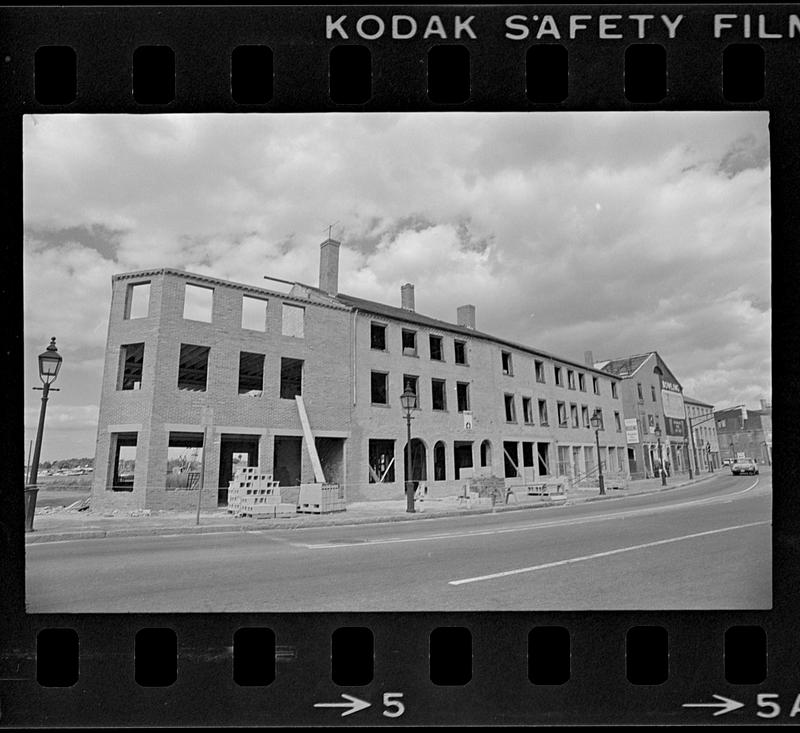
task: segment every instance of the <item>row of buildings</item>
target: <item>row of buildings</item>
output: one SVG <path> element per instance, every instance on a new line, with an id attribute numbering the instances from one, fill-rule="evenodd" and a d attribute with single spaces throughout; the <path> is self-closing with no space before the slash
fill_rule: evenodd
<path id="1" fill-rule="evenodd" d="M 257 466 L 287 487 L 315 481 L 344 484 L 349 501 L 402 497 L 406 472 L 432 496 L 459 494 L 468 476 L 501 477 L 508 485 L 567 480 L 573 484 L 597 482 L 598 456 L 608 482 L 623 484 L 629 477 L 650 476 L 660 465 L 681 471 L 691 457 L 698 466 L 721 460 L 714 420 L 698 420 L 713 407 L 684 397 L 680 384 L 657 353 L 595 363 L 587 351 L 583 364 L 478 331 L 474 305 L 457 306 L 453 323 L 416 313 L 413 284 L 402 285 L 398 307 L 366 300 L 338 292 L 339 242 L 329 239 L 321 244 L 319 286 L 290 282 L 286 293 L 169 269 L 146 270 L 114 275 L 101 396 L 92 504 L 101 508 L 189 508 L 199 501 L 207 509 L 227 504 L 227 487 L 239 467 Z M 407 415 L 399 401 L 405 389 L 414 394 L 412 440 L 407 446 Z M 697 438 L 693 447 L 686 442 L 688 419 Z"/>

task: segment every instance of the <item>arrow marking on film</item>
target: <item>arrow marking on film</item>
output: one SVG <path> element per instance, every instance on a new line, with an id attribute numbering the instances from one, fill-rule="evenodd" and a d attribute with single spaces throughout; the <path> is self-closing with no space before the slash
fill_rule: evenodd
<path id="1" fill-rule="evenodd" d="M 722 702 L 714 703 L 691 703 L 681 705 L 684 707 L 718 707 L 722 708 L 712 714 L 715 716 L 721 715 L 743 707 L 744 707 L 744 704 L 734 700 L 718 695 L 714 694 L 713 697 Z"/>
<path id="2" fill-rule="evenodd" d="M 340 707 L 351 708 L 341 713 L 343 717 L 359 711 L 371 706 L 371 703 L 362 700 L 347 694 L 342 693 L 342 697 L 347 699 L 349 702 L 321 703 L 314 704 L 314 707 L 323 708 L 338 708 Z"/>

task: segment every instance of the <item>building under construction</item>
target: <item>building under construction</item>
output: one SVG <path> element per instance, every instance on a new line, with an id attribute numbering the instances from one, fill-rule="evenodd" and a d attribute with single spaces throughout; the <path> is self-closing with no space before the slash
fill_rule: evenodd
<path id="1" fill-rule="evenodd" d="M 285 488 L 311 482 L 343 484 L 348 501 L 404 497 L 407 422 L 399 398 L 407 387 L 416 395 L 410 452 L 410 477 L 432 497 L 461 493 L 467 476 L 495 476 L 511 486 L 550 481 L 597 482 L 596 434 L 589 421 L 595 413 L 602 420 L 599 435 L 602 469 L 611 481 L 624 481 L 628 469 L 619 376 L 478 331 L 474 305 L 454 307 L 455 323 L 416 313 L 413 284 L 402 285 L 396 307 L 338 293 L 339 242 L 329 239 L 321 244 L 319 286 L 295 283 L 284 293 L 171 269 L 145 270 L 114 275 L 98 431 L 92 503 L 97 507 L 128 509 L 194 508 L 199 500 L 205 510 L 226 505 L 228 486 L 238 468 L 257 466 Z"/>

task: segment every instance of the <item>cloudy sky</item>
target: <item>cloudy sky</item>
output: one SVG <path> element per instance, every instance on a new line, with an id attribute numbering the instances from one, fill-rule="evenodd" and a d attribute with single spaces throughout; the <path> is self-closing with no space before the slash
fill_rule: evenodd
<path id="1" fill-rule="evenodd" d="M 264 287 L 263 274 L 317 284 L 320 243 L 334 222 L 334 236 L 341 240 L 340 291 L 399 306 L 401 283 L 414 282 L 417 311 L 453 322 L 457 304 L 475 303 L 478 328 L 579 361 L 591 349 L 596 360 L 658 350 L 690 395 L 720 407 L 743 402 L 756 409 L 760 397 L 771 398 L 770 319 L 769 141 L 767 113 L 501 113 L 257 115 L 28 115 L 24 122 L 25 309 L 26 387 L 26 447 L 35 434 L 39 405 L 35 357 L 55 335 L 65 362 L 50 404 L 41 460 L 93 455 L 112 273 L 168 266 Z"/>

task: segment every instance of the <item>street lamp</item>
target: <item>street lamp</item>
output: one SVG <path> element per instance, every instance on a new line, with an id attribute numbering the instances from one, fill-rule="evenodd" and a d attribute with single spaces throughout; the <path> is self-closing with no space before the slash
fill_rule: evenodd
<path id="1" fill-rule="evenodd" d="M 656 424 L 654 431 L 657 437 L 658 454 L 659 458 L 660 466 L 659 468 L 661 476 L 661 480 L 662 486 L 666 486 L 666 476 L 661 446 L 661 429 L 659 424 Z"/>
<path id="2" fill-rule="evenodd" d="M 596 410 L 591 417 L 590 422 L 595 431 L 598 466 L 599 489 L 600 495 L 605 495 L 604 479 L 602 469 L 602 464 L 599 441 L 599 430 L 602 422 L 597 410 Z"/>
<path id="3" fill-rule="evenodd" d="M 50 390 L 59 391 L 59 389 L 50 387 L 57 377 L 62 363 L 62 358 L 58 351 L 55 343 L 56 339 L 52 337 L 47 349 L 38 356 L 39 374 L 43 387 L 34 387 L 33 389 L 43 391 L 36 441 L 32 462 L 29 471 L 28 484 L 25 489 L 25 532 L 33 531 L 33 521 L 38 491 L 37 482 L 38 470 L 47 402 Z"/>
<path id="4" fill-rule="evenodd" d="M 407 386 L 400 398 L 401 404 L 405 412 L 405 417 L 407 424 L 407 442 L 405 460 L 405 488 L 407 503 L 406 513 L 415 513 L 413 481 L 411 479 L 411 420 L 414 419 L 411 413 L 416 403 L 416 394 Z"/>

